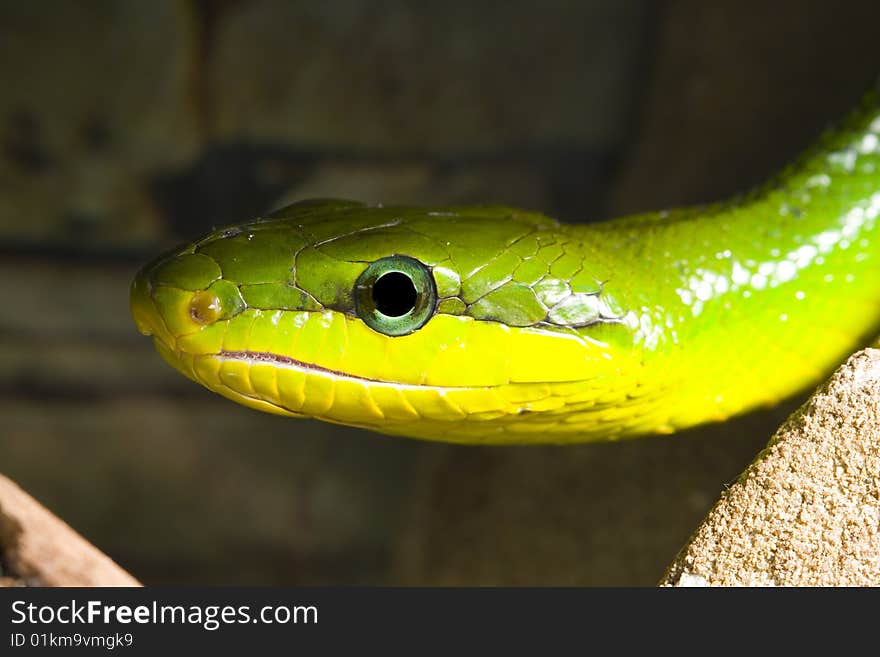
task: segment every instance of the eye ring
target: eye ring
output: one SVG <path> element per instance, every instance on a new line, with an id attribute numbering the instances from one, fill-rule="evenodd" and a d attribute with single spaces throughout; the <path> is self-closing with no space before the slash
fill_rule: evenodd
<path id="1" fill-rule="evenodd" d="M 437 301 L 436 287 L 430 268 L 412 257 L 401 255 L 393 255 L 373 261 L 357 279 L 354 290 L 355 308 L 358 316 L 373 330 L 394 337 L 410 334 L 423 326 L 435 312 Z"/>

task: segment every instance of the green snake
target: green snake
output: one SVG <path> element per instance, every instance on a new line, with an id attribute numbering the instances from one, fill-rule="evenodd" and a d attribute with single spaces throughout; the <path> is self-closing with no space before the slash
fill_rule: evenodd
<path id="1" fill-rule="evenodd" d="M 850 115 L 775 177 L 750 193 L 717 204 L 636 215 L 590 225 L 566 225 L 540 214 L 504 207 L 391 208 L 330 199 L 295 203 L 264 218 L 215 231 L 146 265 L 131 285 L 131 308 L 136 323 L 170 365 L 210 390 L 252 408 L 293 417 L 310 417 L 391 434 L 460 443 L 566 443 L 668 433 L 772 404 L 814 383 L 877 331 L 880 316 L 880 98 L 873 90 Z"/>

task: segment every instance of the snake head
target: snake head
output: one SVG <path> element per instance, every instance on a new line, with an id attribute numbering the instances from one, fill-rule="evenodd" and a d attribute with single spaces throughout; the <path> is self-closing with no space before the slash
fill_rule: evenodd
<path id="1" fill-rule="evenodd" d="M 213 232 L 152 262 L 138 274 L 131 287 L 131 310 L 139 331 L 152 336 L 161 355 L 184 375 L 229 398 L 253 408 L 291 416 L 307 416 L 395 434 L 469 442 L 526 442 L 525 431 L 575 432 L 571 412 L 611 402 L 596 400 L 600 389 L 607 399 L 613 390 L 607 383 L 633 364 L 630 332 L 621 310 L 596 273 L 586 270 L 575 239 L 553 219 L 507 208 L 428 209 L 372 207 L 345 201 L 310 201 L 292 205 L 263 219 Z"/>

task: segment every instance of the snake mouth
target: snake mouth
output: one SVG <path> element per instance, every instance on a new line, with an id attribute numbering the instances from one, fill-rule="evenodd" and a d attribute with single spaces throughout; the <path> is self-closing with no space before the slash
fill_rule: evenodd
<path id="1" fill-rule="evenodd" d="M 292 357 L 263 351 L 233 351 L 223 350 L 215 354 L 207 355 L 207 357 L 215 359 L 220 363 L 227 362 L 242 363 L 247 366 L 260 365 L 270 365 L 274 367 L 295 371 L 302 374 L 312 374 L 326 377 L 337 380 L 354 382 L 373 386 L 392 387 L 399 389 L 427 390 L 440 391 L 491 389 L 501 387 L 497 385 L 459 386 L 431 385 L 420 383 L 411 383 L 361 376 L 296 359 Z"/>
<path id="2" fill-rule="evenodd" d="M 183 373 L 221 395 L 255 409 L 295 417 L 314 417 L 328 421 L 392 433 L 404 431 L 404 427 L 428 418 L 448 423 L 462 420 L 474 413 L 481 417 L 487 412 L 497 415 L 512 412 L 512 403 L 496 392 L 495 388 L 446 387 L 384 380 L 356 375 L 266 351 L 228 350 L 199 354 L 163 351 L 157 342 L 163 356 Z"/>
<path id="3" fill-rule="evenodd" d="M 398 385 L 397 382 L 359 376 L 299 360 L 291 357 L 263 351 L 224 351 L 215 354 L 220 361 L 237 361 L 249 364 L 266 363 L 274 366 L 327 375 L 336 378 L 371 383 Z"/>

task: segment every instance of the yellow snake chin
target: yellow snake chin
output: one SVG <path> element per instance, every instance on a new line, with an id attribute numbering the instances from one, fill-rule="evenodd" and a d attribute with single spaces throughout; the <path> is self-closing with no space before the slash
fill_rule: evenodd
<path id="1" fill-rule="evenodd" d="M 554 436 L 545 442 L 579 442 L 594 435 L 624 436 L 650 426 L 654 432 L 669 430 L 656 416 L 657 402 L 649 389 L 637 396 L 638 383 L 619 372 L 610 379 L 601 375 L 594 380 L 516 383 L 498 385 L 458 387 L 400 383 L 372 380 L 296 361 L 289 357 L 252 352 L 197 354 L 174 350 L 157 341 L 156 346 L 165 359 L 183 374 L 224 397 L 256 410 L 292 417 L 306 417 L 393 434 L 433 440 L 491 444 L 534 443 L 534 433 L 544 431 Z"/>

